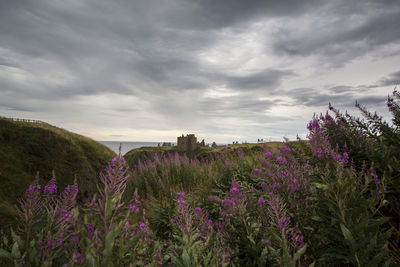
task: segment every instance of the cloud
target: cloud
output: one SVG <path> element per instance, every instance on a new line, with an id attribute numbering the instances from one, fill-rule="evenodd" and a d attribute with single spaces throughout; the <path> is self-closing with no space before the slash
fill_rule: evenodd
<path id="1" fill-rule="evenodd" d="M 389 76 L 383 78 L 379 81 L 377 82 L 376 86 L 398 86 L 400 83 L 400 71 L 398 71 L 393 73 L 392 73 L 388 75 Z"/>
<path id="2" fill-rule="evenodd" d="M 385 87 L 396 84 L 400 74 L 392 69 L 400 59 L 399 4 L 395 1 L 329 1 L 299 0 L 281 1 L 201 0 L 197 1 L 173 0 L 167 2 L 160 0 L 134 1 L 77 0 L 69 1 L 0 1 L 0 110 L 4 115 L 33 117 L 91 133 L 102 131 L 109 132 L 110 139 L 118 138 L 118 129 L 129 137 L 127 128 L 134 128 L 132 140 L 143 140 L 161 132 L 178 133 L 184 129 L 218 135 L 222 138 L 255 137 L 257 132 L 296 135 L 296 128 L 302 123 L 306 124 L 313 109 L 319 110 L 329 102 L 338 103 L 344 107 L 353 106 L 356 99 L 367 104 L 377 105 L 381 102 L 378 93 L 386 96 Z M 376 64 L 380 66 L 375 75 L 363 74 L 359 66 Z M 353 76 L 362 77 L 364 86 Z M 153 140 L 161 140 L 160 136 L 154 136 Z M 326 77 L 338 78 L 333 82 Z"/>
<path id="3" fill-rule="evenodd" d="M 274 51 L 279 54 L 290 56 L 298 56 L 305 57 L 314 55 L 320 57 L 320 64 L 329 65 L 338 67 L 354 59 L 365 55 L 376 49 L 380 49 L 399 41 L 400 41 L 400 30 L 397 26 L 400 22 L 400 6 L 394 1 L 365 1 L 361 2 L 355 1 L 332 1 L 328 4 L 318 6 L 318 12 L 310 12 L 299 19 L 286 19 L 282 21 L 277 30 L 273 43 Z"/>
<path id="4" fill-rule="evenodd" d="M 364 105 L 375 107 L 380 106 L 384 103 L 386 99 L 385 95 L 364 95 L 357 94 L 359 89 L 349 86 L 338 86 L 331 88 L 329 88 L 330 90 L 326 92 L 322 92 L 319 90 L 311 88 L 298 88 L 290 90 L 288 94 L 293 101 L 295 105 L 301 105 L 311 107 L 327 107 L 330 102 L 333 106 L 342 107 L 354 107 L 356 101 Z M 334 91 L 338 87 L 341 88 L 337 91 Z"/>

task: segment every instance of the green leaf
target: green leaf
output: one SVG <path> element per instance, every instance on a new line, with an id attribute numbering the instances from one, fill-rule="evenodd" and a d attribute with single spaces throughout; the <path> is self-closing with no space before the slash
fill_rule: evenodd
<path id="1" fill-rule="evenodd" d="M 346 241 L 348 241 L 352 249 L 353 248 L 355 247 L 355 242 L 353 236 L 347 227 L 341 223 L 340 226 L 344 237 Z"/>
<path id="2" fill-rule="evenodd" d="M 13 230 L 11 228 L 11 233 L 13 241 L 18 243 L 18 246 L 22 248 L 24 245 L 24 244 L 21 238 L 16 234 L 15 234 Z"/>
<path id="3" fill-rule="evenodd" d="M 319 216 L 312 216 L 311 219 L 315 221 L 322 222 L 324 221 L 323 218 L 322 218 Z"/>
<path id="4" fill-rule="evenodd" d="M 3 258 L 12 259 L 11 254 L 11 253 L 1 248 L 0 249 L 0 258 Z"/>
<path id="5" fill-rule="evenodd" d="M 191 262 L 190 257 L 186 249 L 184 249 L 182 253 L 182 259 L 184 263 L 184 266 L 190 267 L 191 266 Z"/>
<path id="6" fill-rule="evenodd" d="M 104 256 L 103 262 L 106 264 L 103 266 L 110 266 L 110 265 L 112 261 L 112 251 L 114 247 L 115 239 L 119 234 L 122 227 L 122 223 L 124 223 L 124 221 L 121 221 L 119 225 L 115 227 L 112 227 L 110 231 L 107 235 L 105 239 L 105 247 L 103 251 L 103 258 Z"/>
<path id="7" fill-rule="evenodd" d="M 16 241 L 13 245 L 11 254 L 14 259 L 19 259 L 21 258 L 21 254 L 19 249 L 18 244 Z"/>
<path id="8" fill-rule="evenodd" d="M 4 236 L 3 238 L 3 242 L 7 247 L 8 243 L 8 240 L 6 236 Z"/>
<path id="9" fill-rule="evenodd" d="M 303 247 L 296 252 L 293 258 L 294 262 L 296 263 L 300 258 L 306 251 L 307 247 L 307 245 L 306 243 Z"/>
<path id="10" fill-rule="evenodd" d="M 325 184 L 317 183 L 312 183 L 312 186 L 313 184 L 316 188 L 324 190 L 328 190 L 329 188 L 329 186 Z"/>

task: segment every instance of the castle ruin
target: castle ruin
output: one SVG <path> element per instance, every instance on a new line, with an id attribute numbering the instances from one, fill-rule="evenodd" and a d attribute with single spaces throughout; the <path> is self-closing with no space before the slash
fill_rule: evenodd
<path id="1" fill-rule="evenodd" d="M 197 147 L 197 139 L 194 134 L 187 134 L 185 137 L 182 133 L 182 136 L 177 137 L 177 146 L 178 150 L 183 151 L 192 151 L 196 149 Z"/>

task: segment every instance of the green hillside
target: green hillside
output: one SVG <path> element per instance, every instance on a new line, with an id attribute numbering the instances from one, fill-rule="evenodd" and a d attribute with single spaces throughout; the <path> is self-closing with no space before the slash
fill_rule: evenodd
<path id="1" fill-rule="evenodd" d="M 0 116 L 0 224 L 6 225 L 13 222 L 11 219 L 15 213 L 13 206 L 18 198 L 22 196 L 29 185 L 34 179 L 37 172 L 39 173 L 41 184 L 47 183 L 52 174 L 53 169 L 56 175 L 59 190 L 61 190 L 68 184 L 72 183 L 76 174 L 81 193 L 80 198 L 88 196 L 95 190 L 96 178 L 98 174 L 115 155 L 114 152 L 105 146 L 91 139 L 42 122 L 17 121 Z"/>
<path id="2" fill-rule="evenodd" d="M 199 147 L 193 151 L 180 151 L 175 147 L 146 147 L 136 148 L 129 151 L 124 155 L 125 159 L 131 167 L 135 166 L 139 160 L 143 162 L 147 160 L 153 160 L 155 155 L 161 156 L 170 153 L 177 153 L 181 155 L 186 154 L 190 158 L 202 160 L 210 159 L 211 156 L 215 157 L 217 155 L 221 153 L 226 149 L 229 150 L 234 151 L 240 147 L 244 153 L 251 153 L 251 151 L 256 151 L 261 150 L 261 148 L 264 144 L 260 143 L 248 144 L 238 144 L 226 146 L 220 146 L 216 148 L 208 147 Z M 284 143 L 280 142 L 269 142 L 265 144 L 271 148 L 276 149 L 277 146 L 280 146 Z"/>

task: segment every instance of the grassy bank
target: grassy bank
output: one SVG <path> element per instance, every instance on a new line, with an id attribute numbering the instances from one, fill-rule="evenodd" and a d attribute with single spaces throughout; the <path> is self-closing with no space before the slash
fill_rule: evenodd
<path id="1" fill-rule="evenodd" d="M 103 169 L 105 164 L 111 160 L 116 154 L 109 149 L 89 138 L 58 128 L 46 123 L 34 122 L 15 121 L 11 119 L 0 117 L 0 179 L 1 183 L 0 192 L 0 222 L 3 226 L 8 224 L 15 213 L 13 206 L 16 202 L 17 198 L 22 197 L 27 187 L 34 179 L 36 174 L 39 173 L 41 185 L 52 176 L 53 169 L 59 183 L 62 187 L 73 182 L 75 175 L 82 186 L 82 196 L 91 194 L 95 189 L 95 185 L 99 172 Z"/>

